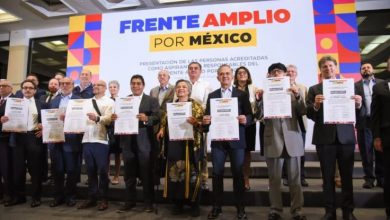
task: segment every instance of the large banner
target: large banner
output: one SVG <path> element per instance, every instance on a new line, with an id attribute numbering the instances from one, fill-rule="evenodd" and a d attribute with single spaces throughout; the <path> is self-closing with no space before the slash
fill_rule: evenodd
<path id="1" fill-rule="evenodd" d="M 308 86 L 318 83 L 317 59 L 324 55 L 332 55 L 338 60 L 340 76 L 358 78 L 360 61 L 354 0 L 277 0 L 269 1 L 181 7 L 77 16 L 70 18 L 69 33 L 67 75 L 77 81 L 83 67 L 92 71 L 94 79 L 117 80 L 121 83 L 120 96 L 130 94 L 129 80 L 133 74 L 142 74 L 146 81 L 145 92 L 149 93 L 150 89 L 158 85 L 157 74 L 160 69 L 170 70 L 172 85 L 179 79 L 187 79 L 187 65 L 194 60 L 203 65 L 201 79 L 209 81 L 214 88 L 218 88 L 219 84 L 216 78 L 216 69 L 222 64 L 229 64 L 235 69 L 240 66 L 245 66 L 250 70 L 254 85 L 262 88 L 269 64 L 277 62 L 296 65 L 298 69 L 298 81 Z"/>

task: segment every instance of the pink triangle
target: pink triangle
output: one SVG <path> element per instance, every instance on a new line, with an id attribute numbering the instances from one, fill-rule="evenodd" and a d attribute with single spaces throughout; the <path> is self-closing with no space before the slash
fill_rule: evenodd
<path id="1" fill-rule="evenodd" d="M 100 46 L 101 36 L 101 30 L 96 30 L 94 31 L 86 31 L 86 35 L 87 33 L 96 43 L 96 44 Z"/>
<path id="2" fill-rule="evenodd" d="M 347 23 L 336 15 L 335 18 L 336 16 L 336 29 L 338 33 L 348 33 L 355 32 L 357 31 L 353 28 Z"/>
<path id="3" fill-rule="evenodd" d="M 70 54 L 71 52 L 73 56 L 82 64 L 83 62 L 83 55 L 84 49 L 72 49 L 71 51 L 70 49 Z"/>

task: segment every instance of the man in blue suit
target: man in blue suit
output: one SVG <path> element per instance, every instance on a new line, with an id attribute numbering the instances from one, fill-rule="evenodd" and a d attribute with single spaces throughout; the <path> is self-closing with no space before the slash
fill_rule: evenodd
<path id="1" fill-rule="evenodd" d="M 237 123 L 239 123 L 239 140 L 233 141 L 211 141 L 213 172 L 213 177 L 212 181 L 213 195 L 214 200 L 212 209 L 208 215 L 208 219 L 216 219 L 222 214 L 223 188 L 223 176 L 226 157 L 228 154 L 231 161 L 231 167 L 233 175 L 233 188 L 236 200 L 237 216 L 238 219 L 247 219 L 244 207 L 244 189 L 243 166 L 246 142 L 245 144 L 245 127 L 247 123 L 252 121 L 252 117 L 251 105 L 247 94 L 238 90 L 232 86 L 233 78 L 233 70 L 229 65 L 225 64 L 219 67 L 217 72 L 218 76 L 217 77 L 222 87 L 209 94 L 206 107 L 206 112 L 202 122 L 205 126 L 205 132 L 208 132 L 211 123 L 210 106 L 210 99 L 219 98 L 228 98 L 237 97 L 238 101 L 238 114 Z"/>
<path id="2" fill-rule="evenodd" d="M 81 144 L 82 134 L 65 134 L 65 143 L 48 144 L 53 158 L 52 164 L 54 173 L 54 200 L 48 205 L 51 207 L 55 207 L 64 203 L 68 206 L 74 206 L 75 204 L 76 189 L 78 174 L 79 159 L 82 145 Z M 71 78 L 65 77 L 60 82 L 61 94 L 56 96 L 50 103 L 50 108 L 59 108 L 62 113 L 61 116 L 63 118 L 68 103 L 70 99 L 80 99 L 81 97 L 72 94 L 74 84 Z M 66 182 L 65 181 L 65 174 L 67 175 Z"/>

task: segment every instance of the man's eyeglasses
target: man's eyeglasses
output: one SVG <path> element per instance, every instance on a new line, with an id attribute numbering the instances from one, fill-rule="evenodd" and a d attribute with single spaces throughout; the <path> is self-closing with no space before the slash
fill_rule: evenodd
<path id="1" fill-rule="evenodd" d="M 9 85 L 0 85 L 0 88 L 4 88 L 11 87 Z"/>
<path id="2" fill-rule="evenodd" d="M 35 90 L 35 88 L 33 87 L 27 87 L 25 86 L 21 88 L 24 90 Z"/>

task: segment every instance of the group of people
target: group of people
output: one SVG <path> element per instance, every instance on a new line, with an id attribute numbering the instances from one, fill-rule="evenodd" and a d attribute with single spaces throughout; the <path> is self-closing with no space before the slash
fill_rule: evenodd
<path id="1" fill-rule="evenodd" d="M 132 210 L 136 205 L 137 198 L 136 187 L 138 178 L 142 184 L 143 190 L 144 212 L 154 211 L 154 184 L 159 184 L 160 173 L 165 178 L 163 196 L 173 203 L 172 214 L 181 214 L 185 205 L 190 206 L 190 216 L 200 216 L 199 202 L 203 190 L 208 190 L 207 143 L 212 120 L 210 99 L 237 97 L 238 107 L 239 140 L 211 140 L 212 180 L 212 208 L 208 214 L 207 219 L 217 219 L 222 213 L 224 187 L 223 182 L 226 157 L 230 158 L 237 219 L 248 219 L 245 209 L 245 191 L 250 190 L 250 173 L 251 151 L 255 150 L 256 123 L 260 121 L 261 151 L 265 158 L 268 170 L 270 210 L 268 220 L 280 220 L 283 209 L 281 188 L 283 172 L 287 179 L 291 198 L 290 214 L 294 220 L 306 219 L 303 210 L 304 200 L 302 186 L 308 186 L 304 173 L 304 152 L 307 117 L 315 123 L 312 142 L 316 147 L 322 173 L 325 211 L 324 220 L 336 219 L 335 173 L 337 163 L 341 178 L 342 187 L 341 206 L 344 219 L 356 219 L 353 213 L 354 208 L 352 175 L 354 163 L 355 129 L 353 124 L 324 124 L 323 102 L 326 98 L 323 94 L 322 82 L 307 89 L 296 81 L 298 71 L 296 66 L 277 63 L 270 65 L 266 77 L 290 77 L 291 118 L 264 118 L 264 90 L 254 87 L 249 69 L 242 66 L 234 71 L 228 64 L 222 64 L 217 71 L 217 78 L 221 86 L 213 92 L 209 83 L 201 80 L 202 65 L 192 61 L 188 66 L 188 80 L 180 79 L 173 86 L 169 82 L 170 76 L 168 70 L 161 70 L 158 74 L 159 85 L 152 89 L 149 95 L 145 94 L 145 81 L 142 75 L 133 75 L 130 80 L 131 96 L 139 96 L 138 134 L 124 135 L 114 135 L 112 130 L 115 122 L 120 116 L 114 113 L 114 104 L 120 88 L 118 81 L 106 82 L 102 79 L 92 83 L 92 72 L 84 69 L 80 74 L 80 85 L 75 86 L 72 79 L 59 74 L 49 81 L 48 93 L 39 89 L 37 75 L 30 74 L 21 84 L 21 89 L 13 95 L 11 82 L 0 79 L 0 127 L 10 119 L 4 114 L 7 97 L 16 97 L 29 100 L 28 129 L 27 133 L 11 133 L 0 131 L 0 178 L 2 182 L 3 202 L 6 207 L 26 202 L 25 184 L 27 169 L 31 177 L 32 187 L 32 208 L 41 205 L 42 182 L 47 174 L 47 149 L 50 149 L 51 170 L 54 180 L 54 198 L 49 205 L 55 207 L 64 204 L 71 207 L 76 205 L 76 190 L 80 177 L 82 160 L 86 164 L 88 179 L 88 199 L 78 205 L 78 209 L 97 207 L 101 211 L 108 208 L 110 154 L 115 153 L 115 171 L 111 184 L 119 184 L 120 153 L 124 163 L 125 203 L 118 209 L 119 213 Z M 371 64 L 365 62 L 361 67 L 362 80 L 355 83 L 355 94 L 352 98 L 355 102 L 357 121 L 356 125 L 358 139 L 365 175 L 364 188 L 372 188 L 376 179 L 378 186 L 384 187 L 384 194 L 387 219 L 390 215 L 389 176 L 389 163 L 379 158 L 388 157 L 390 150 L 390 119 L 387 114 L 390 110 L 390 81 L 375 79 Z M 62 108 L 61 120 L 64 120 L 66 107 L 70 99 L 90 99 L 93 107 L 88 114 L 87 128 L 83 134 L 65 134 L 65 142 L 43 145 L 40 109 Z M 192 116 L 186 119 L 193 128 L 193 140 L 170 140 L 168 126 L 167 103 L 191 102 Z M 332 56 L 323 56 L 318 63 L 322 79 L 336 79 L 337 62 Z M 161 167 L 156 164 L 157 158 L 164 158 L 165 162 Z M 372 172 L 375 160 L 376 173 Z M 111 97 L 105 95 L 107 88 Z"/>

